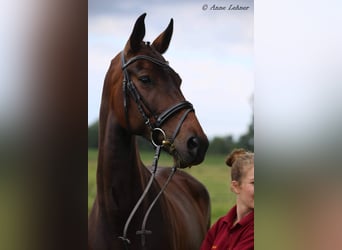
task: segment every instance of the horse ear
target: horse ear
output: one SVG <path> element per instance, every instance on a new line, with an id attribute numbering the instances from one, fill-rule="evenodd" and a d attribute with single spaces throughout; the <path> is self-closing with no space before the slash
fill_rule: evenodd
<path id="1" fill-rule="evenodd" d="M 161 54 L 165 53 L 169 46 L 170 41 L 172 36 L 173 30 L 173 19 L 171 19 L 169 24 L 168 26 L 163 33 L 162 33 L 154 40 L 152 44 L 157 51 Z"/>
<path id="2" fill-rule="evenodd" d="M 146 14 L 147 13 L 144 13 L 138 18 L 135 24 L 131 35 L 128 42 L 129 45 L 131 50 L 136 51 L 138 51 L 141 45 L 141 43 L 145 35 L 145 25 L 144 21 Z"/>

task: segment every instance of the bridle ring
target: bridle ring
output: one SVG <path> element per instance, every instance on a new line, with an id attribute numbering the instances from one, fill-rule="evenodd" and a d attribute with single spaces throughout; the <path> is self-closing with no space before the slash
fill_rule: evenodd
<path id="1" fill-rule="evenodd" d="M 164 131 L 160 128 L 154 128 L 151 132 L 151 140 L 152 144 L 156 147 L 161 146 L 163 146 L 166 140 L 166 135 Z M 163 139 L 158 142 L 159 140 L 159 136 L 162 135 Z M 157 143 L 156 140 L 156 139 L 158 139 Z"/>

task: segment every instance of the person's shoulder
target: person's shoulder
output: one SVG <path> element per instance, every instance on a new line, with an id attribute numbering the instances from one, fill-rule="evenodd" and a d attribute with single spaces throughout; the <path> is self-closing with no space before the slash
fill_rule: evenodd
<path id="1" fill-rule="evenodd" d="M 230 222 L 235 220 L 237 216 L 237 208 L 235 204 L 228 212 L 225 216 L 222 217 L 228 222 Z"/>
<path id="2" fill-rule="evenodd" d="M 228 214 L 225 215 L 220 217 L 215 221 L 214 225 L 219 225 L 223 224 L 227 222 L 227 217 L 226 219 L 227 215 Z"/>
<path id="3" fill-rule="evenodd" d="M 232 220 L 233 222 L 236 216 L 236 206 L 235 206 L 233 207 L 224 215 L 219 218 L 215 223 L 216 225 L 220 225 L 232 223 Z"/>

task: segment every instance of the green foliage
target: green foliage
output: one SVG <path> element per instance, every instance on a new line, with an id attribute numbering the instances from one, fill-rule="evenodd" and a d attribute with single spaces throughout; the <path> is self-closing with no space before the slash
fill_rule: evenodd
<path id="1" fill-rule="evenodd" d="M 226 214 L 231 207 L 235 204 L 235 195 L 231 192 L 229 187 L 230 179 L 229 175 L 230 173 L 229 168 L 225 165 L 224 161 L 226 154 L 216 154 L 212 155 L 207 155 L 203 163 L 198 166 L 193 166 L 192 168 L 178 171 L 186 171 L 205 185 L 210 195 L 211 203 L 211 225 L 220 217 Z M 88 152 L 88 212 L 90 212 L 91 207 L 92 207 L 96 192 L 96 178 L 97 156 L 97 150 L 91 148 Z M 154 153 L 151 149 L 148 151 L 141 151 L 140 154 L 143 161 L 146 166 L 150 166 L 152 162 Z M 159 161 L 159 166 L 172 166 L 173 160 L 171 157 L 164 152 L 162 152 Z"/>
<path id="2" fill-rule="evenodd" d="M 248 128 L 247 132 L 240 136 L 239 139 L 235 141 L 233 137 L 229 135 L 225 137 L 214 137 L 210 142 L 209 148 L 208 150 L 208 154 L 227 154 L 233 150 L 235 148 L 243 148 L 252 152 L 254 152 L 254 117 L 253 115 L 252 120 L 252 121 Z"/>
<path id="3" fill-rule="evenodd" d="M 97 120 L 96 122 L 89 126 L 88 129 L 88 148 L 98 148 L 98 127 L 99 123 Z"/>
<path id="4" fill-rule="evenodd" d="M 248 150 L 254 152 L 254 117 L 253 115 L 251 123 L 248 127 L 247 131 L 243 134 L 236 140 L 234 140 L 233 136 L 229 135 L 225 137 L 215 137 L 210 140 L 210 144 L 208 150 L 208 154 L 226 154 L 226 155 L 230 152 L 235 148 L 243 148 Z M 88 148 L 98 148 L 98 120 L 88 128 Z M 144 151 L 152 149 L 151 143 L 145 139 L 141 137 L 137 137 L 137 141 L 139 146 L 139 149 Z"/>
<path id="5" fill-rule="evenodd" d="M 99 123 L 97 120 L 96 122 L 89 126 L 88 129 L 88 149 L 97 149 L 98 147 L 98 129 Z M 137 141 L 140 150 L 147 151 L 151 149 L 152 148 L 151 143 L 144 138 L 139 136 L 137 137 Z"/>
<path id="6" fill-rule="evenodd" d="M 236 143 L 231 135 L 226 137 L 214 137 L 210 142 L 210 144 L 208 150 L 208 154 L 227 154 L 231 151 L 236 147 Z"/>
<path id="7" fill-rule="evenodd" d="M 251 124 L 248 127 L 248 129 L 246 133 L 240 136 L 240 137 L 236 145 L 236 148 L 243 148 L 248 150 L 252 152 L 254 152 L 254 116 L 253 115 L 252 120 Z"/>
<path id="8" fill-rule="evenodd" d="M 153 147 L 151 142 L 140 136 L 137 137 L 137 141 L 139 149 L 139 150 L 143 151 L 147 151 L 151 150 L 152 146 Z"/>
<path id="9" fill-rule="evenodd" d="M 204 162 L 198 166 L 195 166 L 190 169 L 180 170 L 178 171 L 187 171 L 205 185 L 210 195 L 211 203 L 211 225 L 220 217 L 226 214 L 229 209 L 235 204 L 235 195 L 231 192 L 229 187 L 230 179 L 229 175 L 230 171 L 224 163 L 225 157 L 235 148 L 244 148 L 253 152 L 254 152 L 254 117 L 252 117 L 252 122 L 248 127 L 247 131 L 236 140 L 230 135 L 223 137 L 215 137 L 210 140 L 210 144 Z M 88 128 L 88 212 L 90 212 L 96 193 L 96 176 L 97 158 L 98 136 L 98 121 Z M 154 153 L 150 142 L 141 137 L 137 137 L 137 141 L 140 151 L 141 157 L 146 166 L 150 166 L 152 162 Z M 173 162 L 172 158 L 164 153 L 162 153 L 159 162 L 159 166 L 172 166 Z"/>

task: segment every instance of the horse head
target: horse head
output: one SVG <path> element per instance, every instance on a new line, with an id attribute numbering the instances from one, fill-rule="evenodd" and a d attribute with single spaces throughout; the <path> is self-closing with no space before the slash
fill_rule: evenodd
<path id="1" fill-rule="evenodd" d="M 105 81 L 114 82 L 113 86 L 110 86 L 111 94 L 112 107 L 119 122 L 122 127 L 131 134 L 140 135 L 151 141 L 156 146 L 160 146 L 174 157 L 176 166 L 183 168 L 201 163 L 204 159 L 208 146 L 208 140 L 201 127 L 198 121 L 191 103 L 185 100 L 180 88 L 182 79 L 169 65 L 163 56 L 169 46 L 173 30 L 173 21 L 172 18 L 167 28 L 151 43 L 142 41 L 145 35 L 145 25 L 144 21 L 146 14 L 143 14 L 138 18 L 128 41 L 123 51 L 114 58 Z"/>

